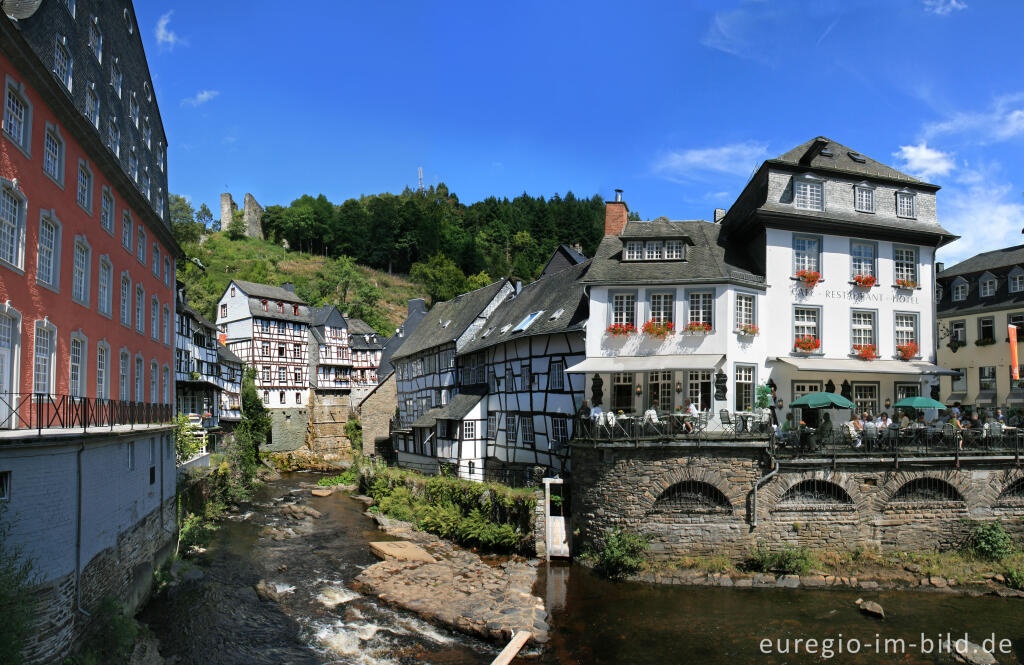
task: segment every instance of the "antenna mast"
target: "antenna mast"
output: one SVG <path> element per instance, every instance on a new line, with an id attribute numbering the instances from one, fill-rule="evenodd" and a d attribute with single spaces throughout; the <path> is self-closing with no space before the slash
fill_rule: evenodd
<path id="1" fill-rule="evenodd" d="M 423 170 L 421 165 L 418 169 L 418 189 L 422 192 L 424 188 L 423 183 Z"/>

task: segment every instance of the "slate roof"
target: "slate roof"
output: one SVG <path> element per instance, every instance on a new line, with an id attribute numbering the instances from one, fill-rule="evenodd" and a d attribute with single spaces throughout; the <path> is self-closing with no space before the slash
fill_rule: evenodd
<path id="1" fill-rule="evenodd" d="M 282 287 L 274 286 L 239 280 L 233 280 L 236 285 L 248 296 L 256 298 L 265 298 L 269 300 L 279 300 L 290 303 L 307 304 L 304 300 L 299 297 L 296 293 Z"/>
<path id="2" fill-rule="evenodd" d="M 1024 267 L 1024 245 L 1010 247 L 981 253 L 945 269 L 937 274 L 936 279 L 942 286 L 942 296 L 936 303 L 938 316 L 947 317 L 1010 309 L 1024 309 L 1024 291 L 1016 292 L 1009 292 L 1009 275 L 1015 268 Z M 996 290 L 993 296 L 980 297 L 980 278 L 984 273 L 989 273 L 996 278 Z M 957 278 L 964 278 L 968 284 L 968 294 L 964 300 L 953 302 L 952 297 L 953 285 Z"/>
<path id="3" fill-rule="evenodd" d="M 1024 265 L 1024 244 L 980 253 L 945 269 L 937 274 L 938 279 L 981 272 L 1003 267 L 1011 267 L 1017 265 Z"/>
<path id="4" fill-rule="evenodd" d="M 330 323 L 334 327 L 346 328 L 348 324 L 345 319 L 335 306 L 331 305 L 320 307 L 310 307 L 310 325 L 314 327 L 323 327 Z"/>
<path id="5" fill-rule="evenodd" d="M 355 318 L 346 319 L 350 335 L 365 334 L 378 334 L 374 328 L 361 319 Z"/>
<path id="6" fill-rule="evenodd" d="M 864 177 L 877 178 L 916 185 L 923 185 L 937 189 L 938 187 L 901 172 L 828 138 L 820 136 L 812 139 L 796 147 L 774 159 L 766 160 L 767 164 L 778 163 L 803 166 L 809 168 L 831 170 Z M 820 154 L 822 149 L 826 149 L 832 156 Z M 863 162 L 853 159 L 850 153 L 859 157 Z M 813 152 L 807 153 L 813 148 Z"/>
<path id="7" fill-rule="evenodd" d="M 569 246 L 561 243 L 560 248 L 565 251 L 570 258 L 578 264 L 584 262 L 588 260 L 586 256 Z"/>
<path id="8" fill-rule="evenodd" d="M 461 336 L 510 280 L 505 278 L 479 289 L 457 296 L 451 300 L 438 303 L 432 307 L 414 331 L 407 336 L 401 346 L 392 355 L 392 360 L 410 356 L 430 348 L 455 341 Z M 448 326 L 443 325 L 450 320 Z"/>
<path id="9" fill-rule="evenodd" d="M 589 261 L 543 277 L 523 287 L 515 297 L 504 302 L 495 309 L 470 342 L 459 351 L 460 355 L 477 351 L 498 344 L 529 336 L 566 332 L 583 329 L 589 313 L 589 304 L 584 284 L 579 281 L 587 272 L 591 265 Z M 544 311 L 525 331 L 513 332 L 513 328 L 530 314 L 542 310 Z M 550 318 L 559 308 L 565 310 L 556 320 Z M 500 331 L 506 326 L 510 326 L 504 334 Z"/>
<path id="10" fill-rule="evenodd" d="M 208 320 L 196 310 L 183 301 L 179 300 L 176 307 L 178 311 L 187 313 L 201 325 L 206 328 L 216 330 L 216 325 Z"/>
<path id="11" fill-rule="evenodd" d="M 296 322 L 308 325 L 310 320 L 310 306 L 303 304 L 299 305 L 298 314 L 294 314 L 293 303 L 290 303 L 284 308 L 284 313 L 277 310 L 276 303 L 272 304 L 268 302 L 268 306 L 267 311 L 263 311 L 262 304 L 259 299 L 249 298 L 248 301 L 250 314 L 255 317 Z"/>
<path id="12" fill-rule="evenodd" d="M 221 361 L 225 361 L 241 365 L 245 363 L 227 347 L 221 343 L 217 345 L 218 356 Z"/>
<path id="13" fill-rule="evenodd" d="M 412 427 L 431 427 L 439 420 L 462 420 L 483 398 L 483 394 L 465 393 L 458 393 L 452 397 L 445 406 L 429 410 L 421 416 L 413 423 Z"/>
<path id="14" fill-rule="evenodd" d="M 719 282 L 730 279 L 758 286 L 764 286 L 764 278 L 753 271 L 745 258 L 729 251 L 718 242 L 721 225 L 700 220 L 687 221 L 628 221 L 621 236 L 606 236 L 599 246 L 589 269 L 581 278 L 582 284 L 664 284 L 686 282 Z M 656 261 L 622 261 L 623 239 L 638 238 L 678 238 L 684 236 L 689 239 L 685 252 L 686 260 Z"/>
<path id="15" fill-rule="evenodd" d="M 406 339 L 418 326 L 425 317 L 427 312 L 424 301 L 418 298 L 409 300 L 407 317 L 392 336 L 384 342 L 380 364 L 378 370 L 378 378 L 390 372 L 394 370 L 390 362 L 392 356 Z"/>

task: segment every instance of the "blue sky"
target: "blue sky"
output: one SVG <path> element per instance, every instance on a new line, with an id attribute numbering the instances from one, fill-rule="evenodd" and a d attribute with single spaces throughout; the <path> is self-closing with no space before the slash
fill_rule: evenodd
<path id="1" fill-rule="evenodd" d="M 415 185 L 419 165 L 428 184 L 443 181 L 466 203 L 491 195 L 574 193 L 610 197 L 617 186 L 642 217 L 711 218 L 713 208 L 730 206 L 757 165 L 819 134 L 939 185 L 939 221 L 964 238 L 939 254 L 948 263 L 987 249 L 1021 243 L 1024 224 L 1024 59 L 1020 55 L 1024 3 L 973 0 L 787 1 L 420 3 L 402 2 L 135 1 L 169 144 L 170 190 L 217 210 L 218 193 L 231 190 L 237 202 L 249 191 L 264 205 L 286 204 L 303 193 L 324 194 L 333 201 Z"/>

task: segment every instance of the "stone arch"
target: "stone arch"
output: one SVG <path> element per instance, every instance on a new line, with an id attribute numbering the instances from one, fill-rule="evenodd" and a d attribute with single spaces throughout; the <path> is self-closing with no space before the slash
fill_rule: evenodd
<path id="1" fill-rule="evenodd" d="M 658 513 L 732 513 L 733 507 L 729 500 L 723 492 L 715 486 L 707 482 L 696 480 L 684 480 L 668 487 L 657 497 L 649 512 Z"/>
<path id="2" fill-rule="evenodd" d="M 687 465 L 674 468 L 657 481 L 645 497 L 644 512 L 652 512 L 659 498 L 665 495 L 668 490 L 682 483 L 701 483 L 711 486 L 716 492 L 724 497 L 730 513 L 734 511 L 737 505 L 742 505 L 744 493 L 747 488 L 738 483 L 732 482 L 720 471 L 702 466 L 693 466 Z"/>
<path id="3" fill-rule="evenodd" d="M 845 472 L 824 469 L 797 473 L 788 473 L 780 474 L 779 482 L 770 482 L 760 490 L 762 503 L 770 510 L 776 509 L 788 493 L 802 483 L 810 481 L 834 485 L 846 495 L 851 501 L 850 508 L 860 513 L 870 508 L 868 501 L 861 489 L 857 479 L 852 475 Z"/>
<path id="4" fill-rule="evenodd" d="M 1019 505 L 1024 503 L 1024 476 L 1021 476 L 1007 482 L 1000 493 L 997 498 L 997 503 L 1006 505 L 1007 504 Z"/>
<path id="5" fill-rule="evenodd" d="M 903 483 L 890 497 L 890 503 L 899 501 L 920 502 L 947 502 L 951 501 L 966 502 L 963 493 L 945 479 L 928 476 L 920 476 Z"/>
<path id="6" fill-rule="evenodd" d="M 895 499 L 898 491 L 909 483 L 924 478 L 944 483 L 952 487 L 958 495 L 960 503 L 966 503 L 967 497 L 971 495 L 971 483 L 970 472 L 950 468 L 940 471 L 925 471 L 903 470 L 895 471 L 888 474 L 879 490 L 874 508 L 878 512 L 884 511 L 893 500 L 900 501 L 905 499 Z"/>
<path id="7" fill-rule="evenodd" d="M 848 492 L 838 484 L 827 480 L 813 479 L 805 479 L 795 483 L 783 494 L 777 505 L 792 504 L 801 504 L 811 506 L 822 504 L 833 504 L 848 505 L 851 509 L 853 505 L 853 499 Z"/>

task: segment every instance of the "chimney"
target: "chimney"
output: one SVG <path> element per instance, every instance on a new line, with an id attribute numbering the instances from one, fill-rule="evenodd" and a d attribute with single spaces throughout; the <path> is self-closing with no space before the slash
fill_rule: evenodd
<path id="1" fill-rule="evenodd" d="M 615 189 L 615 200 L 606 202 L 605 227 L 604 236 L 619 236 L 623 231 L 628 219 L 629 211 L 627 204 L 622 199 L 622 189 Z"/>
<path id="2" fill-rule="evenodd" d="M 720 223 L 727 213 L 726 209 L 718 208 L 714 208 L 714 216 L 713 221 L 716 223 Z"/>
<path id="3" fill-rule="evenodd" d="M 942 262 L 936 262 L 935 267 L 936 273 L 942 272 L 944 269 L 944 263 Z"/>

